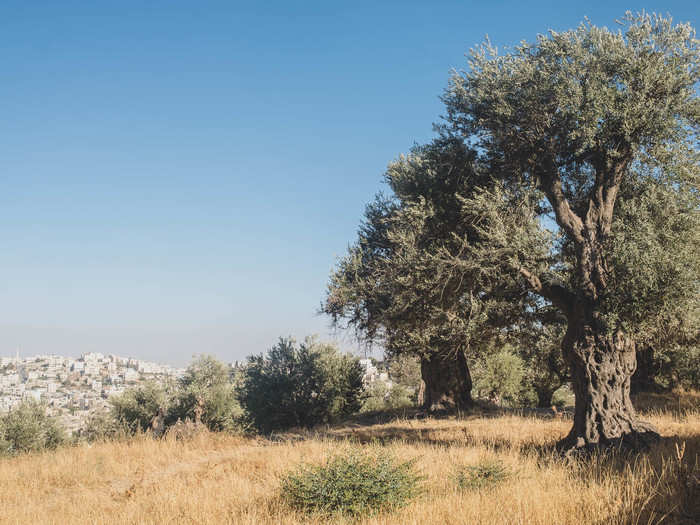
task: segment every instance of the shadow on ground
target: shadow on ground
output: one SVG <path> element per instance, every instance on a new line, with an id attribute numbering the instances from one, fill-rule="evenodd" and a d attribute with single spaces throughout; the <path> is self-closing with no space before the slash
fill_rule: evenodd
<path id="1" fill-rule="evenodd" d="M 572 470 L 577 476 L 587 481 L 594 480 L 598 481 L 613 476 L 637 479 L 636 492 L 627 503 L 627 507 L 616 515 L 611 517 L 604 523 L 619 523 L 627 525 L 659 523 L 677 525 L 697 525 L 700 521 L 700 436 L 695 435 L 682 438 L 673 436 L 661 438 L 659 442 L 645 451 L 636 453 L 619 451 L 595 454 L 577 461 Z"/>

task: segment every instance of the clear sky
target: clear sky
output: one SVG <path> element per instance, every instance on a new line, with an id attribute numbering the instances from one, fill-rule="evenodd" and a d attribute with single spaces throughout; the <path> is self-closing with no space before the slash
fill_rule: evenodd
<path id="1" fill-rule="evenodd" d="M 464 54 L 487 34 L 497 46 L 510 45 L 548 30 L 573 28 L 587 15 L 596 25 L 610 25 L 628 9 L 668 13 L 697 27 L 700 4 L 697 0 L 652 2 L 380 1 L 229 2 L 191 1 L 2 1 L 0 13 L 0 355 L 50 353 L 69 355 L 98 351 L 182 365 L 196 353 L 210 353 L 228 361 L 266 350 L 281 335 L 334 337 L 326 318 L 316 315 L 332 265 L 354 238 L 365 205 L 381 187 L 381 173 L 389 160 L 432 136 L 431 125 L 441 114 L 440 96 L 452 68 L 466 67 Z"/>

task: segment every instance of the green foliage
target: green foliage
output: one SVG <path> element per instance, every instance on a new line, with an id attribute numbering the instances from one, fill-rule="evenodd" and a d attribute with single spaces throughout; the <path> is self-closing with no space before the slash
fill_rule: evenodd
<path id="1" fill-rule="evenodd" d="M 359 412 L 376 412 L 384 410 L 388 408 L 387 403 L 387 399 L 389 391 L 387 384 L 383 381 L 373 381 L 366 386 L 363 395 L 362 405 Z"/>
<path id="2" fill-rule="evenodd" d="M 331 316 L 336 325 L 353 327 L 359 339 L 381 342 L 389 357 L 402 354 L 417 355 L 431 355 L 437 351 L 449 352 L 468 349 L 470 343 L 484 335 L 484 306 L 471 294 L 473 282 L 446 267 L 442 259 L 455 257 L 461 249 L 460 239 L 471 237 L 472 226 L 459 219 L 461 204 L 459 192 L 480 182 L 488 183 L 488 178 L 476 172 L 473 163 L 475 156 L 460 140 L 441 138 L 428 145 L 415 148 L 409 155 L 403 156 L 388 166 L 385 179 L 394 194 L 389 198 L 380 196 L 368 206 L 356 242 L 331 276 L 323 311 Z"/>
<path id="3" fill-rule="evenodd" d="M 110 399 L 111 409 L 109 418 L 97 417 L 83 431 L 99 440 L 103 436 L 120 435 L 125 425 L 131 432 L 146 431 L 151 427 L 152 420 L 161 412 L 165 426 L 171 426 L 178 421 L 189 420 L 193 422 L 198 419 L 212 431 L 235 431 L 241 429 L 242 410 L 238 404 L 232 369 L 210 356 L 198 356 L 188 367 L 184 375 L 175 385 L 150 382 L 128 389 L 121 394 Z"/>
<path id="4" fill-rule="evenodd" d="M 390 389 L 386 401 L 388 409 L 394 409 L 411 407 L 416 405 L 416 391 L 398 383 L 394 383 Z"/>
<path id="5" fill-rule="evenodd" d="M 396 354 L 384 362 L 390 382 L 390 386 L 384 381 L 376 380 L 367 385 L 364 392 L 361 412 L 371 412 L 411 407 L 416 405 L 418 392 L 420 387 L 421 379 L 420 361 L 416 356 L 408 354 Z"/>
<path id="6" fill-rule="evenodd" d="M 575 400 L 574 398 L 574 394 L 568 384 L 564 384 L 552 394 L 551 405 L 561 409 L 567 406 L 573 405 Z"/>
<path id="7" fill-rule="evenodd" d="M 603 331 L 625 330 L 640 341 L 656 337 L 660 327 L 677 325 L 698 298 L 698 220 L 700 167 L 696 144 L 700 121 L 697 87 L 700 76 L 700 47 L 692 27 L 661 16 L 627 13 L 621 22 L 623 31 L 613 32 L 586 22 L 573 30 L 540 35 L 535 43 L 523 43 L 502 55 L 488 42 L 470 53 L 470 70 L 454 75 L 444 97 L 448 115 L 443 132 L 463 137 L 483 151 L 483 167 L 498 180 L 497 190 L 465 194 L 465 218 L 474 217 L 483 241 L 469 253 L 482 268 L 490 268 L 490 279 L 504 282 L 519 276 L 529 288 L 565 311 L 576 293 L 589 294 Z M 549 238 L 532 233 L 548 233 L 531 219 L 545 216 L 558 227 Z M 586 249 L 592 238 L 600 260 Z M 591 263 L 599 265 L 594 276 L 586 269 Z"/>
<path id="8" fill-rule="evenodd" d="M 121 394 L 110 399 L 111 413 L 115 420 L 124 424 L 133 432 L 139 431 L 144 432 L 148 430 L 154 417 L 161 411 L 165 414 L 172 401 L 172 392 L 168 386 L 152 381 L 126 390 Z"/>
<path id="9" fill-rule="evenodd" d="M 688 390 L 693 389 L 697 390 L 700 389 L 700 346 L 694 345 L 681 352 L 676 361 L 677 385 Z"/>
<path id="10" fill-rule="evenodd" d="M 518 403 L 522 392 L 525 375 L 524 361 L 507 345 L 498 351 L 482 357 L 473 369 L 474 383 L 474 388 L 479 396 L 494 400 L 505 401 L 511 405 Z"/>
<path id="11" fill-rule="evenodd" d="M 357 359 L 340 353 L 334 346 L 320 343 L 310 337 L 298 346 L 292 338 L 282 339 L 265 354 L 250 356 L 241 376 L 238 392 L 239 400 L 254 427 L 261 431 L 266 432 L 300 426 L 307 427 L 331 421 L 359 410 L 361 401 L 363 371 Z"/>
<path id="12" fill-rule="evenodd" d="M 53 449 L 66 442 L 65 432 L 56 419 L 46 415 L 46 409 L 44 405 L 33 401 L 25 401 L 0 418 L 0 454 L 14 455 L 19 453 L 40 451 L 46 449 Z"/>
<path id="13" fill-rule="evenodd" d="M 542 408 L 549 408 L 553 403 L 552 396 L 567 380 L 567 367 L 563 358 L 561 345 L 565 330 L 564 321 L 557 316 L 548 319 L 548 314 L 552 314 L 551 309 L 543 311 L 538 311 L 540 318 L 549 322 L 525 322 L 519 324 L 513 338 L 517 354 L 522 358 L 525 369 L 524 388 L 522 395 L 523 404 L 531 406 L 535 404 Z"/>
<path id="14" fill-rule="evenodd" d="M 91 415 L 80 430 L 79 437 L 90 443 L 106 441 L 128 437 L 131 433 L 131 429 L 126 422 L 118 420 L 109 412 L 98 412 Z"/>
<path id="15" fill-rule="evenodd" d="M 468 69 L 454 74 L 444 95 L 445 116 L 436 139 L 389 164 L 385 177 L 392 194 L 369 204 L 356 241 L 331 276 L 323 309 L 339 325 L 353 327 L 360 338 L 380 341 L 389 355 L 443 353 L 464 350 L 470 361 L 483 357 L 503 332 L 545 332 L 548 324 L 532 312 L 555 309 L 571 325 L 586 323 L 599 341 L 619 333 L 653 348 L 659 360 L 670 364 L 667 382 L 679 384 L 681 375 L 690 379 L 699 336 L 700 228 L 700 157 L 696 146 L 700 125 L 700 103 L 697 89 L 700 78 L 700 44 L 690 23 L 677 24 L 665 16 L 626 13 L 617 32 L 585 22 L 573 30 L 546 33 L 502 53 L 488 42 L 470 52 Z M 563 340 L 559 334 L 523 344 L 520 335 L 510 341 L 531 370 L 524 379 L 542 403 L 568 376 L 554 339 Z M 565 340 L 569 354 L 583 341 Z M 549 328 L 562 332 L 559 320 Z"/>
<path id="16" fill-rule="evenodd" d="M 394 382 L 390 387 L 383 381 L 377 380 L 372 382 L 366 387 L 360 412 L 373 412 L 403 408 L 415 406 L 416 391 Z"/>
<path id="17" fill-rule="evenodd" d="M 387 362 L 389 376 L 393 383 L 401 386 L 416 393 L 418 392 L 422 380 L 420 359 L 413 355 L 408 355 L 404 354 L 402 355 L 392 356 Z"/>
<path id="18" fill-rule="evenodd" d="M 322 465 L 303 466 L 283 477 L 281 485 L 282 496 L 292 507 L 309 512 L 363 514 L 402 506 L 419 493 L 421 477 L 415 472 L 414 461 L 399 462 L 392 456 L 382 451 L 371 453 L 365 450 L 355 450 L 332 458 Z"/>
<path id="19" fill-rule="evenodd" d="M 471 490 L 480 490 L 490 488 L 507 480 L 512 477 L 512 473 L 501 461 L 495 460 L 484 460 L 475 465 L 461 467 L 456 470 L 455 475 L 455 482 L 460 489 Z"/>
<path id="20" fill-rule="evenodd" d="M 672 171 L 662 174 L 649 170 L 626 180 L 622 187 L 615 215 L 610 243 L 619 249 L 610 249 L 611 288 L 614 292 L 606 295 L 605 300 L 609 319 L 619 320 L 627 329 L 636 331 L 637 345 L 652 345 L 660 355 L 674 346 L 688 347 L 693 339 L 697 341 L 700 316 L 700 194 L 696 185 L 683 181 Z"/>
<path id="21" fill-rule="evenodd" d="M 177 390 L 167 416 L 167 423 L 171 424 L 178 420 L 184 421 L 188 419 L 192 421 L 196 421 L 198 410 L 202 422 L 212 431 L 234 431 L 240 429 L 240 423 L 242 416 L 242 410 L 238 402 L 231 368 L 210 356 L 198 356 L 188 367 L 184 375 L 179 381 Z"/>

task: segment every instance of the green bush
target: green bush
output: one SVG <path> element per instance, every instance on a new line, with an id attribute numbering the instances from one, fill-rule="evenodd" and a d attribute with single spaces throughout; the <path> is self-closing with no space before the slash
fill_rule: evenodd
<path id="1" fill-rule="evenodd" d="M 676 357 L 676 374 L 675 381 L 670 382 L 672 386 L 680 386 L 687 389 L 700 389 L 700 345 L 684 347 L 683 351 L 678 351 Z"/>
<path id="2" fill-rule="evenodd" d="M 510 478 L 512 474 L 499 460 L 484 460 L 476 465 L 466 466 L 458 468 L 455 474 L 456 482 L 459 488 L 470 490 L 478 490 L 491 487 L 504 481 Z"/>
<path id="3" fill-rule="evenodd" d="M 109 418 L 96 419 L 93 423 L 93 428 L 84 428 L 86 434 L 97 436 L 102 435 L 106 437 L 112 435 L 125 425 L 132 432 L 149 430 L 154 417 L 162 411 L 164 427 L 170 427 L 178 421 L 200 421 L 211 431 L 234 431 L 241 428 L 242 410 L 237 400 L 231 368 L 210 356 L 198 356 L 188 367 L 184 375 L 175 385 L 150 382 L 128 389 L 121 394 L 110 399 L 111 409 Z"/>
<path id="4" fill-rule="evenodd" d="M 375 412 L 385 410 L 387 407 L 387 398 L 389 391 L 386 383 L 382 381 L 373 381 L 366 386 L 363 393 L 362 404 L 359 412 Z"/>
<path id="5" fill-rule="evenodd" d="M 341 354 L 334 346 L 318 342 L 310 337 L 298 346 L 293 339 L 282 339 L 264 355 L 250 356 L 241 376 L 238 392 L 239 400 L 253 426 L 264 433 L 294 427 L 306 427 L 329 422 L 358 411 L 361 404 L 363 370 L 356 358 Z"/>
<path id="6" fill-rule="evenodd" d="M 172 395 L 171 390 L 168 386 L 155 382 L 148 382 L 142 385 L 127 389 L 121 394 L 110 399 L 112 417 L 117 421 L 126 425 L 133 432 L 140 431 L 144 432 L 148 430 L 152 420 L 161 409 L 165 414 L 172 403 Z"/>
<path id="7" fill-rule="evenodd" d="M 414 355 L 401 354 L 389 357 L 387 360 L 388 373 L 390 378 L 395 385 L 399 385 L 412 392 L 415 403 L 417 397 L 417 393 L 420 388 L 422 380 L 420 358 Z"/>
<path id="8" fill-rule="evenodd" d="M 202 423 L 211 431 L 235 431 L 241 429 L 242 410 L 236 396 L 236 392 L 230 367 L 210 356 L 203 355 L 196 358 L 188 367 L 184 375 L 178 382 L 178 387 L 166 419 L 169 426 L 175 423 L 178 419 L 182 421 L 196 421 L 198 413 Z"/>
<path id="9" fill-rule="evenodd" d="M 359 514 L 394 508 L 404 505 L 420 492 L 420 482 L 422 477 L 415 472 L 415 461 L 398 462 L 393 456 L 383 452 L 368 453 L 364 450 L 353 450 L 344 454 L 335 456 L 323 464 L 311 466 L 302 466 L 282 478 L 281 489 L 282 496 L 292 507 L 308 512 Z"/>
<path id="10" fill-rule="evenodd" d="M 524 388 L 525 370 L 522 358 L 514 352 L 510 346 L 506 345 L 501 350 L 483 357 L 473 368 L 474 388 L 479 396 L 513 405 L 519 404 Z"/>
<path id="11" fill-rule="evenodd" d="M 390 388 L 384 381 L 378 380 L 369 384 L 364 391 L 363 402 L 360 412 L 371 412 L 410 407 L 415 406 L 415 392 L 403 385 L 394 383 Z"/>
<path id="12" fill-rule="evenodd" d="M 391 381 L 391 387 L 381 380 L 375 380 L 365 387 L 361 412 L 370 412 L 403 408 L 415 406 L 417 402 L 417 397 L 421 382 L 420 360 L 416 356 L 401 354 L 391 356 L 382 364 L 385 368 Z"/>
<path id="13" fill-rule="evenodd" d="M 24 452 L 32 452 L 47 449 L 53 449 L 66 442 L 66 435 L 64 430 L 56 419 L 46 415 L 46 406 L 34 401 L 25 401 L 0 418 L 0 454 L 12 455 Z"/>
<path id="14" fill-rule="evenodd" d="M 110 412 L 98 412 L 89 416 L 84 426 L 80 429 L 79 438 L 90 443 L 123 438 L 131 434 L 131 429 L 128 424 L 115 418 Z"/>

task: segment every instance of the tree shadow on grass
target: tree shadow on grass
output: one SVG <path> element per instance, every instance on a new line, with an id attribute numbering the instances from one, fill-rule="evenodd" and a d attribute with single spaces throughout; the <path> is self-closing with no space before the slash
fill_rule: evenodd
<path id="1" fill-rule="evenodd" d="M 682 437 L 674 436 L 661 437 L 659 441 L 641 452 L 620 448 L 596 451 L 563 459 L 574 476 L 586 483 L 603 483 L 613 481 L 613 486 L 620 487 L 626 486 L 628 490 L 620 492 L 624 499 L 622 507 L 616 515 L 608 517 L 604 522 L 628 525 L 644 523 L 657 523 L 687 525 L 700 523 L 700 435 Z"/>
<path id="2" fill-rule="evenodd" d="M 572 476 L 586 484 L 593 483 L 619 488 L 622 501 L 616 514 L 606 518 L 605 523 L 624 524 L 657 523 L 687 525 L 700 523 L 700 435 L 662 437 L 658 442 L 642 452 L 638 452 L 620 447 L 566 456 L 558 449 L 554 440 L 546 443 L 533 440 L 514 441 L 510 439 L 470 433 L 468 427 L 439 428 L 411 427 L 409 421 L 372 428 L 348 428 L 328 433 L 323 437 L 365 444 L 420 444 L 448 448 L 455 446 L 483 448 L 497 453 L 515 451 L 524 457 L 535 458 L 539 468 L 564 467 L 571 472 Z"/>
<path id="3" fill-rule="evenodd" d="M 523 454 L 535 453 L 545 455 L 554 450 L 554 442 L 550 445 L 544 445 L 539 441 L 526 439 L 517 441 L 504 437 L 472 432 L 468 427 L 459 424 L 464 420 L 460 420 L 455 426 L 434 428 L 413 426 L 410 421 L 395 422 L 387 425 L 371 427 L 346 427 L 341 429 L 331 430 L 322 434 L 323 438 L 355 442 L 361 444 L 373 444 L 388 445 L 396 443 L 409 444 L 419 444 L 445 448 L 457 446 L 466 447 L 485 448 L 494 452 L 509 451 L 515 450 Z"/>
<path id="4" fill-rule="evenodd" d="M 544 420 L 552 420 L 573 417 L 573 407 L 567 407 L 555 410 L 548 408 L 520 408 L 502 407 L 488 401 L 476 400 L 473 407 L 464 410 L 454 409 L 434 411 L 428 411 L 422 408 L 409 407 L 361 413 L 353 415 L 339 423 L 340 425 L 353 426 L 365 426 L 401 422 L 409 420 L 419 421 L 428 419 L 437 420 L 453 419 L 461 421 L 467 421 L 475 419 L 493 419 L 508 416 L 514 416 L 534 418 Z"/>
<path id="5" fill-rule="evenodd" d="M 368 419 L 351 421 L 343 428 L 327 429 L 320 437 L 364 444 L 419 444 L 448 448 L 456 446 L 482 448 L 495 452 L 516 452 L 524 457 L 535 458 L 539 467 L 544 469 L 555 466 L 567 468 L 574 478 L 585 483 L 598 483 L 620 491 L 620 503 L 616 505 L 617 513 L 606 518 L 605 523 L 625 524 L 658 523 L 683 525 L 700 524 L 700 435 L 670 436 L 662 437 L 642 452 L 620 446 L 565 456 L 557 447 L 557 437 L 553 436 L 549 439 L 541 435 L 531 439 L 487 434 L 482 431 L 474 432 L 469 427 L 469 420 L 500 417 L 506 414 L 532 416 L 544 419 L 552 419 L 552 415 L 502 410 L 492 410 L 466 414 L 446 413 L 428 416 L 441 423 L 431 427 L 420 421 L 425 418 L 420 412 L 364 415 Z M 454 425 L 444 425 L 444 419 L 453 419 Z"/>

